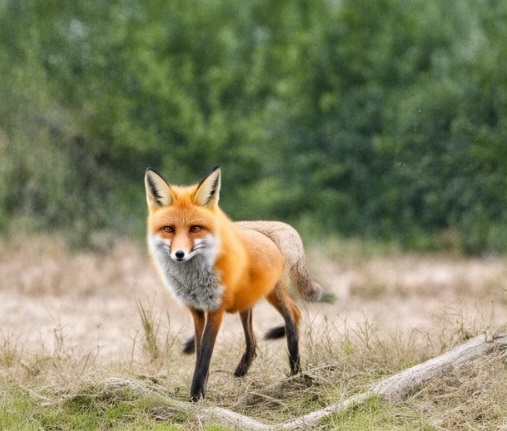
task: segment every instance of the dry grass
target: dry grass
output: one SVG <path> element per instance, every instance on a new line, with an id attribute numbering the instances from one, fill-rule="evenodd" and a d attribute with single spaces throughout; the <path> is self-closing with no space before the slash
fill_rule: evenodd
<path id="1" fill-rule="evenodd" d="M 180 353 L 181 345 L 192 329 L 186 310 L 164 293 L 142 247 L 128 241 L 119 242 L 99 254 L 88 252 L 68 253 L 59 237 L 0 239 L 0 406 L 0 429 L 148 429 L 203 429 L 175 407 L 173 400 L 187 401 L 194 360 Z M 302 337 L 303 376 L 287 379 L 288 363 L 283 342 L 260 342 L 259 353 L 248 376 L 238 380 L 231 375 L 242 352 L 242 330 L 237 316 L 227 316 L 213 357 L 206 404 L 226 407 L 274 424 L 359 393 L 377 380 L 439 354 L 479 331 L 504 324 L 507 320 L 506 280 L 507 266 L 504 258 L 474 259 L 439 256 L 414 256 L 392 251 L 386 254 L 337 252 L 335 244 L 311 251 L 310 260 L 318 279 L 339 298 L 335 304 L 304 305 L 305 322 Z M 507 418 L 501 407 L 507 395 L 505 360 L 495 355 L 480 363 L 463 369 L 429 385 L 399 406 L 371 403 L 355 412 L 331 420 L 323 428 L 342 429 L 485 429 L 507 430 Z M 260 304 L 253 314 L 258 334 L 280 322 L 280 317 L 266 304 Z M 111 377 L 137 382 L 139 387 L 115 389 L 111 386 Z M 29 410 L 34 421 L 21 423 Z"/>
<path id="2" fill-rule="evenodd" d="M 507 398 L 507 390 L 505 366 L 505 362 L 498 357 L 492 356 L 478 363 L 474 363 L 458 371 L 451 372 L 440 381 L 433 381 L 412 398 L 407 401 L 406 407 L 423 416 L 428 416 L 432 425 L 437 429 L 483 430 L 498 429 L 504 429 L 507 425 L 507 419 L 504 402 Z"/>

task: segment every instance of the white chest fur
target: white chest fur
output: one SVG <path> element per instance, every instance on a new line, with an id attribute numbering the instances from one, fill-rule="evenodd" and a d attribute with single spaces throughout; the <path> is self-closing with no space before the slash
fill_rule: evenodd
<path id="1" fill-rule="evenodd" d="M 205 248 L 199 253 L 195 254 L 191 259 L 181 262 L 174 261 L 170 256 L 170 246 L 162 238 L 152 237 L 148 242 L 150 250 L 166 282 L 172 289 L 176 297 L 186 305 L 197 309 L 214 311 L 219 308 L 221 304 L 221 296 L 223 292 L 220 276 L 214 267 L 216 255 L 217 245 L 210 241 L 210 246 Z"/>

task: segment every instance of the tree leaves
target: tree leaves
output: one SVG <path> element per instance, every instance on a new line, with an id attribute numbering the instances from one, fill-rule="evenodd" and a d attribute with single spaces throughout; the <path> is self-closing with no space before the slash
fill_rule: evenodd
<path id="1" fill-rule="evenodd" d="M 143 208 L 142 175 L 147 165 L 157 167 L 171 182 L 192 183 L 216 163 L 223 167 L 223 205 L 233 218 L 280 218 L 294 223 L 301 219 L 343 235 L 395 239 L 409 247 L 421 244 L 420 235 L 436 239 L 422 242 L 437 245 L 440 232 L 456 231 L 464 251 L 506 250 L 507 233 L 507 150 L 507 83 L 506 12 L 502 1 L 448 3 L 411 0 L 280 1 L 258 0 L 241 4 L 231 0 L 165 2 L 158 0 L 75 1 L 64 7 L 29 0 L 21 4 L 13 0 L 0 5 L 0 127 L 4 132 L 0 169 L 1 221 L 21 214 L 37 218 L 44 226 L 83 231 L 84 236 L 97 229 L 116 229 L 119 222 L 142 229 Z M 41 154 L 52 153 L 34 165 L 29 145 L 36 145 Z M 68 178 L 52 166 L 60 160 L 68 173 Z"/>

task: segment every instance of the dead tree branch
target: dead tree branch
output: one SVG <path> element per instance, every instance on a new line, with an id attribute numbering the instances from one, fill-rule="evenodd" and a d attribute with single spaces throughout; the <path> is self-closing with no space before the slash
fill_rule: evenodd
<path id="1" fill-rule="evenodd" d="M 485 356 L 494 351 L 505 351 L 507 347 L 507 333 L 502 331 L 481 334 L 439 356 L 405 370 L 374 384 L 368 391 L 344 400 L 340 401 L 325 408 L 285 422 L 277 425 L 268 425 L 261 422 L 227 409 L 215 407 L 209 408 L 198 408 L 194 413 L 201 421 L 209 421 L 243 430 L 286 430 L 290 431 L 308 429 L 315 427 L 325 418 L 343 413 L 349 409 L 363 404 L 373 397 L 380 397 L 389 402 L 397 402 L 402 400 L 432 379 L 440 377 L 469 363 Z"/>
<path id="2" fill-rule="evenodd" d="M 126 388 L 141 392 L 155 392 L 159 395 L 164 397 L 174 411 L 183 411 L 189 415 L 195 417 L 200 421 L 213 423 L 227 426 L 237 429 L 252 431 L 270 431 L 283 430 L 290 431 L 311 429 L 319 425 L 324 418 L 341 414 L 352 408 L 360 406 L 364 404 L 373 397 L 380 397 L 388 402 L 394 403 L 402 400 L 419 389 L 431 379 L 441 377 L 465 365 L 482 358 L 495 351 L 505 352 L 507 348 L 507 331 L 501 330 L 494 332 L 489 331 L 472 338 L 442 355 L 426 361 L 380 381 L 373 385 L 365 392 L 340 401 L 320 410 L 315 411 L 279 424 L 270 425 L 224 408 L 216 407 L 206 407 L 202 404 L 189 403 L 175 400 L 165 395 L 166 389 L 157 385 L 147 385 L 139 381 L 113 378 L 106 381 L 106 391 L 120 391 Z"/>

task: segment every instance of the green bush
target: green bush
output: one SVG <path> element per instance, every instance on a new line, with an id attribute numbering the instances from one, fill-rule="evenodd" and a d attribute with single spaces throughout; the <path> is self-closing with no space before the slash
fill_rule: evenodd
<path id="1" fill-rule="evenodd" d="M 506 251 L 507 207 L 507 83 L 507 11 L 501 0 L 438 2 L 390 0 L 251 1 L 243 4 L 231 0 L 183 1 L 133 0 L 54 2 L 0 0 L 0 229 L 22 222 L 38 229 L 64 229 L 80 243 L 88 242 L 91 232 L 109 230 L 130 234 L 143 231 L 145 209 L 142 179 L 145 167 L 153 166 L 174 183 L 195 182 L 217 163 L 224 169 L 222 204 L 233 218 L 274 218 L 315 226 L 315 231 L 398 241 L 407 247 L 440 247 L 452 231 L 461 250 L 473 253 Z"/>

